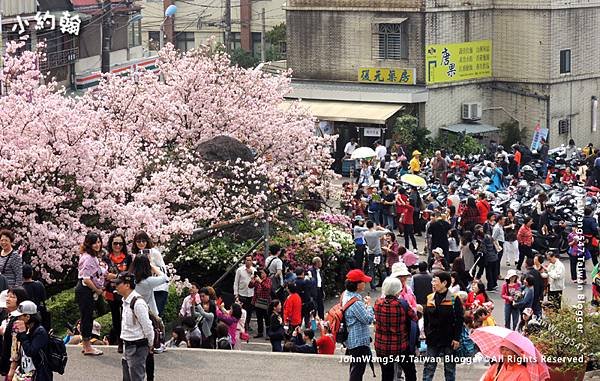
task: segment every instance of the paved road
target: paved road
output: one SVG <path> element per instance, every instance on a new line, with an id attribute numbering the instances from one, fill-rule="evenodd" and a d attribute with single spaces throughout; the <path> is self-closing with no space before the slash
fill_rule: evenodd
<path id="1" fill-rule="evenodd" d="M 272 380 L 303 381 L 311 379 L 332 381 L 348 379 L 348 364 L 341 362 L 342 356 L 338 355 L 333 356 L 239 351 L 227 351 L 192 349 L 173 349 L 156 357 L 155 381 L 204 380 L 233 381 L 253 381 Z M 79 352 L 80 347 L 68 346 L 69 362 L 64 376 L 55 375 L 54 380 L 65 381 L 87 381 L 96 380 L 109 381 L 122 379 L 121 358 L 114 346 L 104 348 L 105 355 L 97 357 L 85 357 Z M 487 368 L 481 364 L 457 365 L 457 381 L 478 381 Z M 374 378 L 368 367 L 363 380 L 381 379 L 380 368 L 376 364 L 375 371 L 378 378 Z M 600 381 L 600 373 L 588 372 L 584 381 Z M 443 380 L 443 372 L 441 364 L 436 372 L 435 381 Z M 417 379 L 422 380 L 422 365 L 417 365 Z"/>
<path id="2" fill-rule="evenodd" d="M 339 380 L 347 380 L 349 365 L 341 362 L 342 356 L 336 355 L 332 356 L 276 353 L 190 349 L 180 350 L 176 349 L 155 356 L 156 370 L 155 377 L 156 381 L 171 380 L 197 380 L 241 381 L 249 380 L 253 381 L 285 379 L 287 381 L 305 381 L 310 379 L 334 381 Z M 83 356 L 79 351 L 79 347 L 68 347 L 69 361 L 65 375 L 54 377 L 55 380 L 81 381 L 100 380 L 120 380 L 122 376 L 120 357 L 115 347 L 105 348 L 105 355 L 93 358 Z M 480 365 L 460 365 L 458 371 L 457 379 L 463 381 L 478 381 L 487 368 Z M 440 366 L 434 380 L 443 380 L 443 372 Z M 374 379 L 369 368 L 364 377 L 365 381 Z M 422 367 L 418 365 L 418 379 L 422 378 Z M 380 369 L 376 365 L 377 380 L 381 377 Z"/>

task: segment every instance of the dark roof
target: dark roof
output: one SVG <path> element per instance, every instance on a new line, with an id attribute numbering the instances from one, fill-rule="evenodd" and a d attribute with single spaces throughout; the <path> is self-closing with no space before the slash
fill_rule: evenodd
<path id="1" fill-rule="evenodd" d="M 40 12 L 51 11 L 65 11 L 63 10 L 73 11 L 73 6 L 70 0 L 38 0 L 38 9 Z"/>

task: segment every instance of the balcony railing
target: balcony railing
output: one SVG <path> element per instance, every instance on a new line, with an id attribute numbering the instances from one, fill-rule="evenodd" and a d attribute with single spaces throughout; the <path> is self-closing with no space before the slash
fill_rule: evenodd
<path id="1" fill-rule="evenodd" d="M 73 63 L 79 58 L 79 47 L 74 47 L 76 48 L 72 48 L 56 52 L 46 53 L 46 60 L 40 63 L 40 70 L 43 72 L 47 70 L 68 65 L 68 64 Z"/>

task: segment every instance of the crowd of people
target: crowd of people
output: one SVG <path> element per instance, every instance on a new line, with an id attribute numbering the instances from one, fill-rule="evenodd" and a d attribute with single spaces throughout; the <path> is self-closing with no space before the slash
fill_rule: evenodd
<path id="1" fill-rule="evenodd" d="M 545 312 L 560 309 L 569 274 L 556 251 L 536 252 L 533 248 L 533 231 L 537 228 L 543 235 L 552 232 L 554 222 L 565 228 L 564 221 L 552 221 L 554 206 L 542 192 L 538 194 L 531 214 L 517 217 L 515 210 L 493 211 L 488 187 L 463 199 L 457 195 L 456 181 L 449 186 L 446 199 L 441 201 L 432 194 L 423 200 L 418 187 L 385 180 L 388 173 L 421 174 L 426 162 L 435 183 L 445 185 L 453 174 L 457 180 L 469 173 L 469 167 L 458 154 L 451 160 L 446 153 L 437 151 L 431 161 L 423 161 L 420 151 L 414 151 L 410 162 L 403 151 L 362 161 L 357 187 L 348 181 L 343 184 L 342 208 L 353 220 L 355 251 L 353 267 L 366 273 L 361 278 L 362 285 L 347 284 L 346 293 L 355 296 L 356 289 L 363 292 L 367 283 L 373 293 L 381 286 L 383 294 L 372 307 L 368 297 L 360 307 L 351 307 L 347 313 L 368 316 L 361 324 L 375 324 L 375 349 L 378 357 L 414 354 L 406 351 L 410 326 L 405 324 L 406 319 L 418 322 L 422 341 L 419 352 L 430 358 L 451 354 L 474 357 L 478 348 L 468 336 L 476 328 L 501 324 L 526 336 L 539 328 L 539 321 Z M 573 230 L 569 233 L 567 254 L 570 264 L 570 279 L 573 284 L 585 285 L 591 277 L 592 304 L 598 307 L 600 300 L 598 249 L 599 230 L 594 210 L 588 205 L 584 210 L 582 236 Z M 506 186 L 508 179 L 521 177 L 519 162 L 522 156 L 521 146 L 515 145 L 511 156 L 496 146 L 492 185 L 498 190 Z M 558 180 L 573 184 L 591 182 L 600 171 L 588 170 L 584 179 L 570 171 Z M 543 139 L 539 152 L 541 164 L 538 181 L 544 182 L 548 172 L 548 144 Z M 497 323 L 492 315 L 494 305 L 489 293 L 499 293 L 503 304 L 504 321 Z M 350 355 L 358 357 L 371 352 L 366 338 L 356 347 L 349 342 Z M 365 362 L 357 361 L 351 364 L 350 380 L 361 379 L 366 366 Z M 587 146 L 588 152 L 582 153 L 593 169 L 598 156 L 598 151 Z M 454 380 L 455 362 L 444 362 L 444 373 L 447 380 Z M 436 362 L 425 364 L 423 380 L 433 380 Z M 415 380 L 414 364 L 400 364 L 407 380 Z M 393 380 L 394 366 L 382 364 L 383 379 Z M 567 149 L 569 159 L 581 155 L 572 142 Z M 394 266 L 402 266 L 405 270 L 398 283 L 395 279 Z M 589 278 L 585 265 L 591 258 L 594 267 Z M 402 301 L 411 306 L 412 313 L 408 314 L 401 306 Z M 422 236 L 423 247 L 418 247 L 415 236 Z M 505 264 L 507 274 L 501 275 L 501 264 Z M 495 367 L 493 372 L 506 371 L 501 367 Z M 372 177 L 378 172 L 378 182 Z M 404 245 L 398 244 L 404 235 Z M 428 259 L 420 262 L 419 255 Z"/>
<path id="2" fill-rule="evenodd" d="M 22 253 L 14 247 L 15 235 L 11 230 L 3 229 L 0 233 L 0 344 L 0 373 L 7 380 L 32 380 L 41 381 L 52 380 L 53 376 L 52 369 L 45 365 L 46 359 L 44 350 L 49 342 L 49 334 L 51 323 L 49 314 L 46 308 L 46 290 L 42 283 L 33 279 L 33 269 L 29 264 L 23 263 Z"/>
<path id="3" fill-rule="evenodd" d="M 422 174 L 427 165 L 436 183 L 446 185 L 450 174 L 460 178 L 469 173 L 469 166 L 459 155 L 452 158 L 439 150 L 430 161 L 422 160 L 422 152 L 414 151 L 410 161 L 403 150 L 388 156 L 385 146 L 377 144 L 375 161 L 363 161 L 357 187 L 349 181 L 343 184 L 342 210 L 351 217 L 355 249 L 339 304 L 326 314 L 322 259 L 316 255 L 310 264 L 291 269 L 283 247 L 270 245 L 268 257 L 248 255 L 235 271 L 232 300 L 210 287 L 192 283 L 180 307 L 178 322 L 166 333 L 161 319 L 168 299 L 167 265 L 149 235 L 142 231 L 136 233 L 130 246 L 122 233 L 114 232 L 104 246 L 101 235 L 89 232 L 81 245 L 75 294 L 81 318 L 69 331 L 64 343 L 81 345 L 82 356 L 102 356 L 101 345 L 116 345 L 123 358 L 123 380 L 154 380 L 154 354 L 172 348 L 238 349 L 251 338 L 269 340 L 272 351 L 333 355 L 338 341 L 344 343 L 351 357 L 350 380 L 363 379 L 373 343 L 378 358 L 402 356 L 402 361 L 380 362 L 383 380 L 392 380 L 402 373 L 407 381 L 417 379 L 414 355 L 474 357 L 479 350 L 469 335 L 477 328 L 501 324 L 526 336 L 540 327 L 538 321 L 546 311 L 560 309 L 568 275 L 574 284 L 585 285 L 590 278 L 595 305 L 600 301 L 598 250 L 600 235 L 594 209 L 588 206 L 584 211 L 582 235 L 571 232 L 568 238 L 569 275 L 557 252 L 534 252 L 532 231 L 551 232 L 553 206 L 541 192 L 530 215 L 518 216 L 515 210 L 495 213 L 484 190 L 461 199 L 456 185 L 450 185 L 444 201 L 431 194 L 423 198 L 418 186 L 385 182 L 386 173 Z M 42 283 L 33 280 L 33 267 L 23 263 L 22 254 L 13 248 L 14 234 L 8 229 L 0 231 L 0 319 L 0 373 L 8 380 L 52 380 L 52 370 L 45 364 L 44 351 L 50 341 L 51 319 L 46 307 L 46 293 Z M 506 175 L 519 176 L 521 151 L 517 145 L 511 155 L 496 147 L 492 186 L 499 190 L 506 185 Z M 93 314 L 99 298 L 103 298 L 111 310 L 112 328 L 107 337 L 101 337 L 101 328 Z M 590 173 L 567 173 L 567 182 L 582 181 L 582 176 L 600 179 L 600 158 L 590 145 L 580 153 L 593 160 Z M 423 381 L 433 380 L 437 362 L 424 363 Z M 456 360 L 444 361 L 445 379 L 454 380 Z M 496 323 L 491 311 L 502 306 L 505 321 Z M 496 366 L 489 372 L 521 372 L 521 368 Z M 497 293 L 503 305 L 495 306 L 489 294 Z M 588 275 L 584 264 L 591 258 L 595 269 Z M 541 165 L 539 174 L 542 182 L 549 167 Z M 547 143 L 543 140 L 541 154 L 547 158 Z M 382 179 L 376 183 L 372 175 L 378 170 Z M 341 311 L 342 324 L 334 318 Z M 368 287 L 373 298 L 363 295 Z M 511 348 L 504 348 L 506 353 L 515 353 Z M 581 154 L 575 149 L 570 157 Z M 501 263 L 507 271 L 501 275 Z M 255 315 L 256 327 L 250 324 Z"/>

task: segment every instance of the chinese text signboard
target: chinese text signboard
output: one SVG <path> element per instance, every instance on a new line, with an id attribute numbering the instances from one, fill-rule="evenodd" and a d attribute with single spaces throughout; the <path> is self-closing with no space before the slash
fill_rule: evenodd
<path id="1" fill-rule="evenodd" d="M 75 35 L 79 35 L 81 20 L 79 15 L 71 15 L 68 11 L 64 11 L 61 16 L 59 22 L 60 31 L 64 34 L 65 33 Z M 34 16 L 35 26 L 35 30 L 56 30 L 56 17 L 47 10 L 43 15 L 40 11 Z M 18 35 L 22 35 L 28 31 L 27 27 L 29 27 L 29 20 L 23 19 L 20 15 L 16 17 L 17 23 L 13 25 L 12 30 L 14 32 L 18 31 Z"/>
<path id="2" fill-rule="evenodd" d="M 531 150 L 537 150 L 540 148 L 541 144 L 541 139 L 547 139 L 548 137 L 549 130 L 547 128 L 543 128 L 541 127 L 541 123 L 539 120 L 534 129 L 534 134 L 532 139 L 532 143 L 530 147 Z"/>
<path id="3" fill-rule="evenodd" d="M 358 71 L 358 82 L 369 83 L 395 84 L 414 85 L 415 83 L 415 69 L 387 68 L 377 68 L 361 67 Z"/>
<path id="4" fill-rule="evenodd" d="M 491 77 L 492 75 L 492 44 L 491 40 L 480 40 L 470 42 L 450 44 L 439 44 L 426 46 L 426 82 L 430 84 L 450 82 Z"/>

